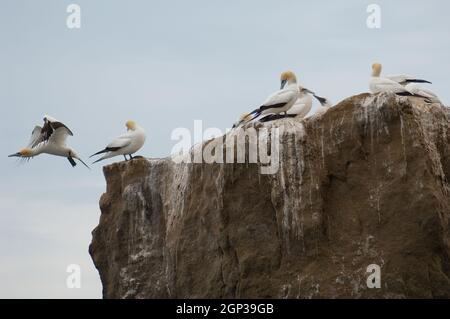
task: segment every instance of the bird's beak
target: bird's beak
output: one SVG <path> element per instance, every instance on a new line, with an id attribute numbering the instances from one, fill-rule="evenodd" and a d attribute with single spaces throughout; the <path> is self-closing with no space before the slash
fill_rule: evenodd
<path id="1" fill-rule="evenodd" d="M 287 80 L 283 80 L 281 81 L 281 85 L 280 89 L 283 89 L 285 86 L 287 82 Z"/>
<path id="2" fill-rule="evenodd" d="M 20 152 L 15 153 L 7 156 L 10 157 L 22 157 L 22 156 Z"/>

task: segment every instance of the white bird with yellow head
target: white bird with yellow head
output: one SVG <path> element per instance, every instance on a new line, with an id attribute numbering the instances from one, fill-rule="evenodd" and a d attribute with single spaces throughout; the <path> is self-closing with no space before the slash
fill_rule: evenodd
<path id="1" fill-rule="evenodd" d="M 428 82 L 428 81 L 410 78 L 409 80 L 407 76 L 400 75 L 400 76 L 381 77 L 382 67 L 381 63 L 374 63 L 372 66 L 372 75 L 369 83 L 369 87 L 372 93 L 376 94 L 377 93 L 387 92 L 388 93 L 394 93 L 401 96 L 414 96 L 424 98 L 428 101 L 427 97 L 413 92 L 410 90 L 406 84 L 410 83 L 414 83 L 419 81 L 424 82 Z"/>
<path id="2" fill-rule="evenodd" d="M 77 166 L 75 159 L 76 159 L 89 168 L 77 154 L 74 150 L 66 145 L 66 140 L 69 135 L 72 136 L 73 134 L 67 126 L 53 118 L 46 116 L 44 118 L 44 126 L 35 126 L 32 133 L 28 146 L 16 153 L 9 155 L 9 157 L 17 157 L 26 159 L 30 159 L 41 154 L 48 154 L 57 156 L 66 157 L 73 167 Z"/>
<path id="3" fill-rule="evenodd" d="M 107 153 L 93 163 L 99 162 L 99 161 L 117 156 L 123 155 L 126 161 L 127 159 L 126 155 L 129 155 L 130 159 L 133 159 L 132 154 L 136 153 L 144 145 L 146 138 L 146 134 L 143 128 L 138 125 L 135 121 L 130 120 L 125 123 L 128 132 L 120 136 L 115 139 L 102 150 L 90 156 L 92 157 L 96 155 Z"/>
<path id="4" fill-rule="evenodd" d="M 249 114 L 245 120 L 247 123 L 261 116 L 268 114 L 273 114 L 286 113 L 294 105 L 298 98 L 300 93 L 299 88 L 297 84 L 297 78 L 295 74 L 291 71 L 285 71 L 280 75 L 281 86 L 280 90 L 270 95 L 260 107 Z"/>

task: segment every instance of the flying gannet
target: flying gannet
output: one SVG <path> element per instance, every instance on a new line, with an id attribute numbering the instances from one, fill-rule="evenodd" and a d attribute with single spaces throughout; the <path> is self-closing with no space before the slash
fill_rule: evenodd
<path id="1" fill-rule="evenodd" d="M 385 92 L 394 93 L 398 95 L 405 96 L 414 96 L 423 98 L 427 97 L 412 93 L 408 89 L 397 82 L 387 78 L 380 77 L 381 72 L 382 68 L 382 65 L 378 63 L 374 63 L 372 66 L 372 76 L 370 80 L 369 85 L 371 92 L 375 94 L 378 93 Z"/>
<path id="2" fill-rule="evenodd" d="M 259 120 L 262 122 L 266 122 L 288 117 L 293 118 L 299 118 L 299 119 L 303 118 L 308 114 L 312 107 L 312 97 L 315 93 L 301 86 L 299 86 L 299 95 L 293 106 L 284 114 L 271 114 L 263 117 Z"/>
<path id="3" fill-rule="evenodd" d="M 272 114 L 286 113 L 294 105 L 297 100 L 299 96 L 299 88 L 298 88 L 296 75 L 291 71 L 286 71 L 281 74 L 280 78 L 281 84 L 280 90 L 276 92 L 269 96 L 263 104 L 257 109 L 253 111 L 249 114 L 245 120 L 245 122 L 249 122 L 259 117 L 264 115 L 274 113 Z"/>
<path id="4" fill-rule="evenodd" d="M 146 135 L 144 129 L 137 125 L 136 122 L 130 120 L 126 122 L 127 133 L 120 136 L 115 139 L 102 150 L 90 156 L 91 157 L 101 154 L 107 153 L 93 163 L 96 163 L 102 160 L 114 157 L 119 155 L 123 155 L 126 161 L 127 159 L 126 155 L 129 155 L 130 159 L 133 159 L 132 154 L 136 153 L 145 143 Z"/>
<path id="5" fill-rule="evenodd" d="M 66 145 L 66 140 L 69 135 L 72 136 L 73 134 L 63 123 L 53 120 L 49 121 L 44 119 L 44 127 L 36 126 L 33 130 L 28 146 L 17 153 L 9 155 L 9 157 L 17 157 L 29 159 L 42 154 L 48 154 L 57 156 L 66 157 L 72 166 L 74 168 L 77 164 L 74 159 L 79 160 L 84 165 L 89 168 L 73 149 Z"/>

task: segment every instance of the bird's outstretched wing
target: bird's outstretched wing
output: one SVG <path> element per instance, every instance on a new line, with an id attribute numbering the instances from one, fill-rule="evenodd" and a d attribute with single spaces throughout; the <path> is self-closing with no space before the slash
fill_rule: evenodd
<path id="1" fill-rule="evenodd" d="M 58 127 L 60 128 L 55 129 L 51 135 L 48 140 L 49 143 L 53 143 L 57 145 L 64 145 L 68 136 L 70 135 L 71 136 L 73 135 L 71 131 L 66 127 L 64 126 Z"/>
<path id="2" fill-rule="evenodd" d="M 44 141 L 44 137 L 42 133 L 41 134 L 42 128 L 42 127 L 37 125 L 33 130 L 29 141 L 28 146 L 29 148 L 33 148 L 35 147 Z"/>
<path id="3" fill-rule="evenodd" d="M 62 128 L 66 129 L 66 130 L 70 136 L 74 136 L 72 132 L 66 125 L 61 122 L 49 117 L 46 117 L 46 123 L 45 121 L 43 128 L 42 126 L 41 134 L 43 135 L 44 141 L 48 141 L 52 135 L 57 129 Z"/>

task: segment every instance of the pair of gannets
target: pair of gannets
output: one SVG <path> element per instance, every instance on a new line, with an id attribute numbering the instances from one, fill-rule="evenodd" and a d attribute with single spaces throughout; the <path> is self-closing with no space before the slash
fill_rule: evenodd
<path id="1" fill-rule="evenodd" d="M 390 75 L 381 77 L 382 66 L 379 62 L 372 65 L 372 76 L 369 83 L 369 87 L 372 93 L 376 93 L 387 92 L 405 96 L 415 96 L 425 98 L 425 101 L 435 103 L 441 103 L 436 94 L 431 91 L 420 86 L 418 83 L 427 83 L 431 84 L 431 82 L 426 80 L 416 78 L 411 76 L 403 75 Z"/>
<path id="2" fill-rule="evenodd" d="M 259 108 L 249 113 L 242 114 L 238 120 L 233 126 L 234 127 L 257 120 L 264 122 L 286 117 L 290 117 L 303 118 L 309 113 L 312 107 L 312 99 L 313 95 L 321 103 L 322 107 L 327 108 L 330 104 L 328 100 L 318 96 L 313 92 L 297 84 L 297 76 L 291 71 L 284 71 L 280 77 L 281 85 L 280 90 L 269 96 Z"/>
<path id="3" fill-rule="evenodd" d="M 16 157 L 28 159 L 32 158 L 41 154 L 48 154 L 57 156 L 66 157 L 74 168 L 77 164 L 74 159 L 79 161 L 88 168 L 89 167 L 78 155 L 73 148 L 66 145 L 66 140 L 68 136 L 73 136 L 72 131 L 63 123 L 47 115 L 44 118 L 44 126 L 35 126 L 32 133 L 28 146 L 16 153 L 9 155 L 9 157 Z M 123 155 L 127 161 L 126 155 L 129 155 L 131 160 L 133 154 L 139 150 L 143 145 L 145 141 L 145 131 L 133 121 L 128 121 L 126 124 L 128 131 L 127 133 L 118 137 L 103 150 L 91 156 L 107 153 L 94 163 L 104 159 L 110 158 L 119 155 Z"/>

